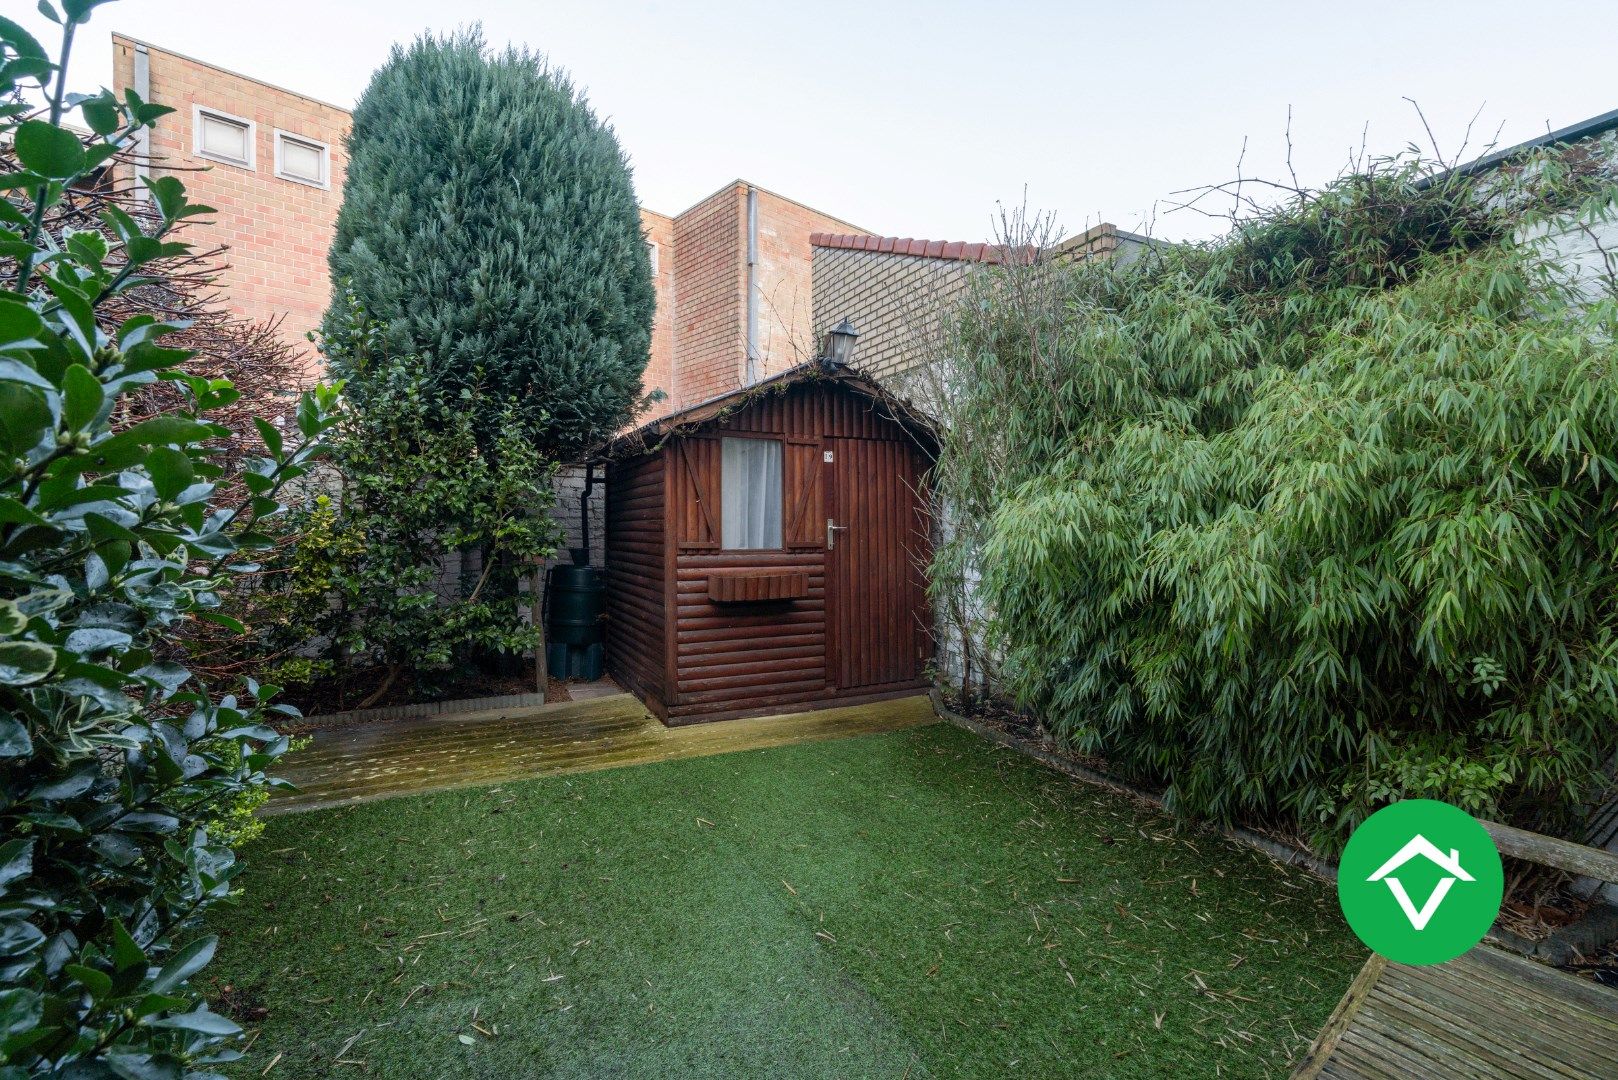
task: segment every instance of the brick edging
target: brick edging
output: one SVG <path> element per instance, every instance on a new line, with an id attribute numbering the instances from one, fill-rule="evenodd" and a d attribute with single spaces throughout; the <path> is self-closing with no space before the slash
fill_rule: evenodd
<path id="1" fill-rule="evenodd" d="M 503 709 L 531 707 L 546 704 L 545 695 L 534 692 L 520 694 L 449 700 L 435 702 L 379 707 L 305 717 L 299 722 L 315 729 L 346 726 L 350 724 L 374 721 L 417 719 Z"/>

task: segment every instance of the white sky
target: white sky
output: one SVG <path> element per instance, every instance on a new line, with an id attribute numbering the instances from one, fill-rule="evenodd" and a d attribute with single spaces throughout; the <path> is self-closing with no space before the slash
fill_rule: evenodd
<path id="1" fill-rule="evenodd" d="M 604 2 L 368 0 L 125 0 L 98 10 L 76 49 L 73 88 L 91 89 L 110 80 L 110 30 L 120 32 L 339 104 L 351 105 L 393 42 L 479 20 L 492 43 L 523 42 L 572 72 L 631 154 L 642 203 L 676 213 L 738 176 L 880 233 L 953 240 L 990 239 L 997 200 L 1052 211 L 1070 233 L 1101 220 L 1141 229 L 1172 239 L 1211 236 L 1220 226 L 1191 212 L 1164 214 L 1178 189 L 1229 179 L 1246 138 L 1246 175 L 1283 176 L 1287 110 L 1293 108 L 1293 165 L 1306 185 L 1333 177 L 1368 125 L 1371 152 L 1391 152 L 1427 137 L 1404 95 L 1419 101 L 1446 157 L 1457 154 L 1466 125 L 1482 106 L 1472 145 L 1507 145 L 1618 107 L 1618 4 L 1611 1 L 1315 2 L 922 3 Z M 53 41 L 30 3 L 8 1 L 30 29 Z"/>

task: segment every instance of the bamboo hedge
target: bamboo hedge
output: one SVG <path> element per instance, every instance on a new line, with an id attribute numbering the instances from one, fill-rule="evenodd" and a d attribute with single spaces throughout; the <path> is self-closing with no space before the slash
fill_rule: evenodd
<path id="1" fill-rule="evenodd" d="M 977 580 L 1000 689 L 1039 714 L 1071 745 L 1131 778 L 1164 786 L 1171 806 L 1191 816 L 1287 824 L 1330 848 L 1376 807 L 1403 796 L 1443 798 L 1474 812 L 1538 827 L 1565 826 L 1605 781 L 1618 743 L 1618 378 L 1618 289 L 1600 239 L 1616 204 L 1611 142 L 1542 153 L 1477 177 L 1409 157 L 1372 163 L 1317 191 L 1290 190 L 1279 205 L 1243 216 L 1220 242 L 1156 249 L 1132 263 L 1025 259 L 976 277 L 956 318 L 942 410 L 946 441 L 936 479 L 955 520 L 974 523 L 939 546 L 934 570 L 941 591 Z"/>

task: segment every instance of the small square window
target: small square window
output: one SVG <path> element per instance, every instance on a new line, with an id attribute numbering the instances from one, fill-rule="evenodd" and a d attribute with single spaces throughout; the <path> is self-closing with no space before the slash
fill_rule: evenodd
<path id="1" fill-rule="evenodd" d="M 255 124 L 251 120 L 195 105 L 193 113 L 194 154 L 199 157 L 249 169 L 254 169 Z"/>
<path id="2" fill-rule="evenodd" d="M 778 549 L 782 547 L 782 443 L 773 439 L 727 438 L 722 440 L 721 487 L 722 547 L 729 550 Z"/>
<path id="3" fill-rule="evenodd" d="M 275 133 L 276 175 L 283 179 L 324 188 L 329 187 L 329 171 L 330 155 L 328 144 L 277 129 Z"/>

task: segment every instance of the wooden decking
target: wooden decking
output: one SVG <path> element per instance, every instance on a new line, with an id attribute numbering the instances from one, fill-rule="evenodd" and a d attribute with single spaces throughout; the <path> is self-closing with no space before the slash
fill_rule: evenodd
<path id="1" fill-rule="evenodd" d="M 280 772 L 301 790 L 275 797 L 263 812 L 282 813 L 329 807 L 441 789 L 497 783 L 546 775 L 585 771 L 904 729 L 936 721 L 929 698 L 919 695 L 862 705 L 677 728 L 664 727 L 631 695 L 619 693 L 607 697 L 513 710 L 370 724 L 315 733 L 313 745 L 289 756 Z"/>
<path id="2" fill-rule="evenodd" d="M 1434 1080 L 1489 1080 L 1508 1077 L 1565 1080 L 1618 1078 L 1618 992 L 1488 946 L 1480 946 L 1452 962 L 1428 967 L 1409 967 L 1372 956 L 1293 1075 L 1295 1080 L 1315 1078 L 1430 1078 Z"/>

